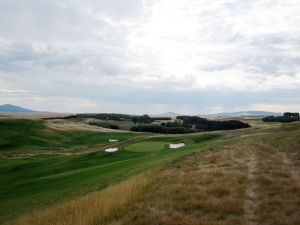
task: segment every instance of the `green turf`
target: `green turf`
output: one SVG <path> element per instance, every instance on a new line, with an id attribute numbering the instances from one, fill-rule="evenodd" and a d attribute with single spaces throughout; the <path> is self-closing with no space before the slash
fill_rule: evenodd
<path id="1" fill-rule="evenodd" d="M 124 149 L 125 149 L 132 152 L 141 152 L 156 151 L 164 149 L 168 144 L 168 142 L 158 141 L 140 141 L 142 142 L 135 143 L 125 147 Z"/>
<path id="2" fill-rule="evenodd" d="M 106 133 L 83 131 L 59 131 L 47 128 L 44 126 L 43 121 L 37 120 L 27 120 L 21 119 L 19 120 L 0 120 L 0 152 L 1 150 L 38 149 L 45 149 L 68 148 L 85 145 L 90 146 L 94 144 L 98 144 L 109 143 L 109 138 L 117 139 L 121 141 L 137 136 L 137 134 L 130 132 L 110 133 Z"/>
<path id="3" fill-rule="evenodd" d="M 150 138 L 149 136 L 132 133 L 105 133 L 70 131 L 66 132 L 52 130 L 45 127 L 41 121 L 19 120 L 4 120 L 0 122 L 0 146 L 5 150 L 26 148 L 30 149 L 56 146 L 63 149 L 68 149 L 77 145 L 83 145 L 88 147 L 91 143 L 96 145 L 108 142 L 108 138 L 114 138 L 122 140 L 116 144 L 120 150 L 113 153 L 104 152 L 102 148 L 95 152 L 87 154 L 73 154 L 69 155 L 47 154 L 34 155 L 26 157 L 4 158 L 0 159 L 0 224 L 6 220 L 14 218 L 24 213 L 75 197 L 93 191 L 98 190 L 155 166 L 171 160 L 188 153 L 200 150 L 222 139 L 222 135 L 216 134 L 167 135 Z M 175 143 L 183 140 L 187 145 L 184 147 L 176 150 L 167 148 L 169 143 Z M 38 139 L 44 140 L 40 142 L 35 141 Z"/>

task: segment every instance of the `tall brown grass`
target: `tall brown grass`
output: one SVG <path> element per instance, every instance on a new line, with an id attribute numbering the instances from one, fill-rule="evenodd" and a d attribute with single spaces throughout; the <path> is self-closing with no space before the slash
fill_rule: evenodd
<path id="1" fill-rule="evenodd" d="M 261 130 L 263 134 L 221 147 L 215 148 L 211 151 L 200 152 L 189 156 L 183 160 L 175 162 L 172 167 L 168 168 L 156 176 L 149 192 L 144 194 L 143 200 L 134 203 L 123 216 L 114 220 L 108 224 L 115 225 L 127 224 L 136 225 L 215 225 L 251 225 L 255 224 L 274 225 L 300 225 L 300 197 L 299 175 L 300 157 L 300 123 L 288 125 L 271 127 Z"/>
<path id="2" fill-rule="evenodd" d="M 102 191 L 91 193 L 77 199 L 56 205 L 41 211 L 37 211 L 33 213 L 23 216 L 16 221 L 8 224 L 15 225 L 94 225 L 103 224 L 111 220 L 123 210 L 126 209 L 126 206 L 140 195 L 149 183 L 150 179 L 148 178 L 148 174 L 141 174 L 115 185 L 109 187 Z"/>

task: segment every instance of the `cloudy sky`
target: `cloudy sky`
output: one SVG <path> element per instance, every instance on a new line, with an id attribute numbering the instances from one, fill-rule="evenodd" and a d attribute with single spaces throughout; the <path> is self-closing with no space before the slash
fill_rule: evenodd
<path id="1" fill-rule="evenodd" d="M 168 111 L 193 114 L 243 110 L 300 111 L 300 0 L 84 0 L 0 0 L 0 104 L 11 103 L 35 109 L 62 112 L 103 112 L 148 113 L 156 114 Z"/>

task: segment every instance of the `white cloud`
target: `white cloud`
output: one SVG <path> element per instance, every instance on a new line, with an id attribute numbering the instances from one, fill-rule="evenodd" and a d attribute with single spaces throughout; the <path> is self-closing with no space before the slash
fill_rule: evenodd
<path id="1" fill-rule="evenodd" d="M 247 107 L 251 109 L 256 109 L 258 108 L 262 110 L 269 111 L 280 112 L 284 112 L 288 111 L 293 112 L 299 112 L 300 110 L 300 104 L 288 104 L 290 103 L 284 104 L 278 104 L 260 103 L 254 103 Z"/>
<path id="2" fill-rule="evenodd" d="M 13 0 L 1 0 L 0 6 L 0 99 L 4 102 L 12 101 L 29 104 L 25 98 L 26 94 L 16 91 L 8 96 L 8 90 L 26 90 L 30 94 L 31 100 L 35 106 L 56 111 L 67 111 L 71 108 L 79 112 L 84 108 L 91 110 L 139 111 L 148 110 L 157 111 L 185 110 L 189 113 L 203 111 L 215 111 L 219 109 L 230 109 L 234 103 L 240 108 L 256 102 L 261 102 L 272 105 L 283 104 L 277 93 L 286 93 L 284 98 L 285 104 L 300 104 L 299 100 L 289 101 L 299 94 L 298 88 L 300 84 L 300 0 L 244 0 L 217 0 L 213 1 L 203 0 L 136 0 L 124 1 L 120 0 L 104 1 L 89 0 L 45 1 L 31 0 L 24 2 Z M 60 99 L 66 104 L 46 106 L 39 99 Z M 184 102 L 180 100 L 182 94 L 194 100 Z M 230 103 L 223 98 L 222 93 L 229 93 Z M 211 102 L 204 100 L 205 93 L 212 98 Z M 68 103 L 77 101 L 77 107 L 70 107 Z M 251 97 L 256 94 L 260 99 Z"/>

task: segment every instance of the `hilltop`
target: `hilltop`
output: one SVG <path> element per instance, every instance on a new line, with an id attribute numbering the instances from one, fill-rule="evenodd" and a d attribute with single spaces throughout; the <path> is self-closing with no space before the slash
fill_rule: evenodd
<path id="1" fill-rule="evenodd" d="M 36 111 L 29 109 L 14 105 L 8 104 L 3 104 L 5 105 L 0 105 L 0 112 L 13 112 L 11 113 L 16 112 L 36 112 Z"/>
<path id="2" fill-rule="evenodd" d="M 174 112 L 166 112 L 159 115 L 160 116 L 177 116 L 178 114 Z"/>

